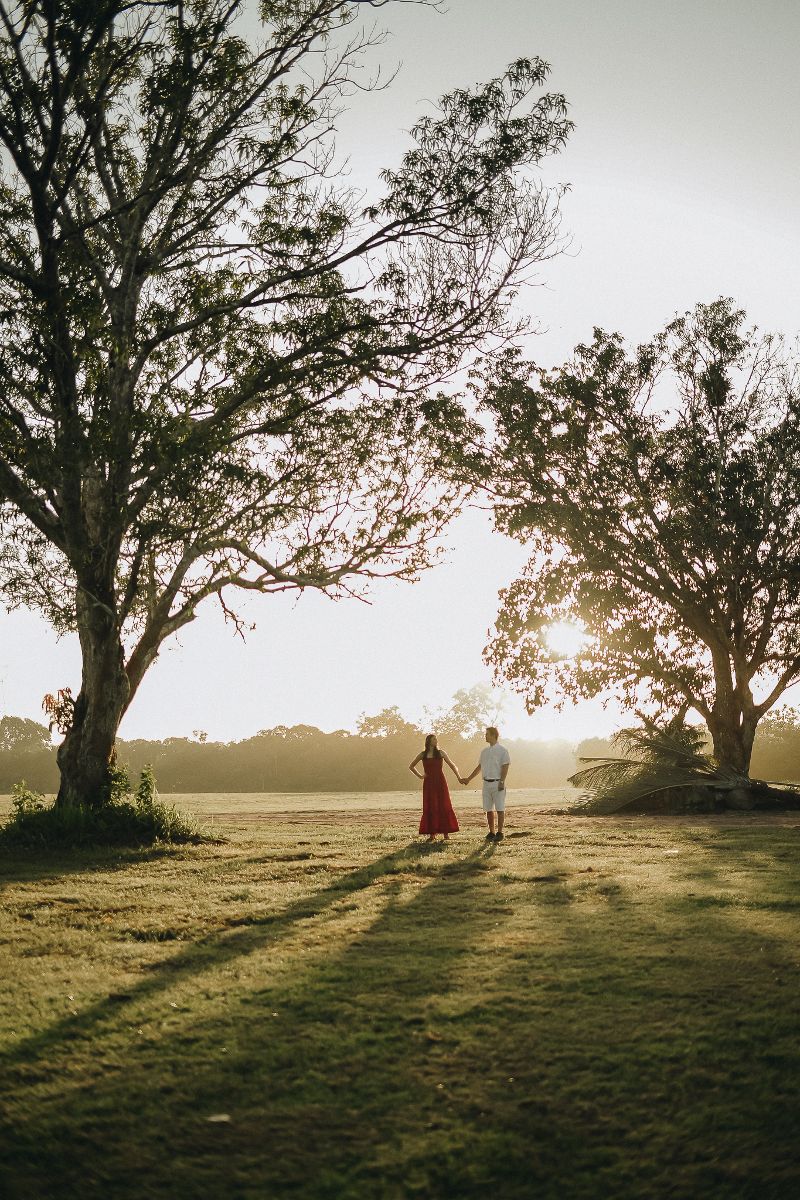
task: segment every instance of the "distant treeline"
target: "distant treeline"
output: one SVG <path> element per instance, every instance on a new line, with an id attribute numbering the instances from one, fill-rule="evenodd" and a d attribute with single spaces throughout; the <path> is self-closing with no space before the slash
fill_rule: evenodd
<path id="1" fill-rule="evenodd" d="M 408 764 L 423 747 L 424 735 L 416 730 L 371 734 L 337 731 L 329 734 L 307 725 L 269 729 L 245 740 L 228 744 L 174 737 L 161 741 L 118 741 L 117 762 L 127 765 L 134 783 L 143 765 L 151 763 L 161 792 L 300 792 L 383 791 L 411 789 L 419 786 L 408 770 Z M 6 793 L 22 778 L 35 790 L 51 793 L 58 788 L 58 772 L 47 729 L 32 722 L 8 716 L 0 721 L 0 792 Z M 563 785 L 575 766 L 574 746 L 565 741 L 540 742 L 504 739 L 512 758 L 514 787 L 550 787 Z M 464 772 L 475 766 L 484 738 L 451 734 L 441 741 L 452 761 Z"/>
<path id="2" fill-rule="evenodd" d="M 162 741 L 136 740 L 118 742 L 118 761 L 128 767 L 134 783 L 145 763 L 153 766 L 160 792 L 321 792 L 406 790 L 418 786 L 408 771 L 408 763 L 422 749 L 424 733 L 409 723 L 364 718 L 357 734 L 343 730 L 327 733 L 308 725 L 273 728 L 239 742 L 223 743 L 199 739 L 169 738 Z M 6 793 L 23 778 L 31 788 L 51 794 L 58 788 L 58 771 L 48 729 L 32 720 L 8 716 L 0 719 L 0 793 Z M 542 741 L 502 739 L 512 755 L 512 787 L 564 787 L 579 758 L 615 753 L 606 739 L 589 738 L 575 746 L 564 740 Z M 785 708 L 763 720 L 756 742 L 750 775 L 772 780 L 800 781 L 800 712 Z M 480 734 L 467 737 L 452 731 L 440 741 L 462 772 L 471 770 L 484 743 Z"/>

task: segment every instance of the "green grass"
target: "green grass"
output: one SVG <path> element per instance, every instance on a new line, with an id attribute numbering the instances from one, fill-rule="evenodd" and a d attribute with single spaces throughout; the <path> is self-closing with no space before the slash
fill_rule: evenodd
<path id="1" fill-rule="evenodd" d="M 498 1200 L 691 1197 L 766 1200 L 796 1196 L 800 1187 L 800 928 L 800 828 L 796 818 L 572 818 L 516 808 L 505 843 L 487 848 L 475 813 L 449 848 L 420 846 L 403 811 L 272 814 L 267 821 L 213 827 L 229 840 L 203 846 L 1 859 L 3 999 L 0 1003 L 0 1194 L 6 1200 L 192 1198 L 216 1200 L 404 1200 L 408 1197 Z"/>
<path id="2" fill-rule="evenodd" d="M 58 808 L 53 802 L 27 790 L 24 799 L 17 797 L 17 807 L 12 817 L 0 827 L 0 852 L 43 852 L 99 846 L 142 846 L 160 843 L 199 843 L 206 837 L 193 818 L 160 800 L 141 805 L 134 799 L 117 800 L 98 809 L 80 806 Z"/>

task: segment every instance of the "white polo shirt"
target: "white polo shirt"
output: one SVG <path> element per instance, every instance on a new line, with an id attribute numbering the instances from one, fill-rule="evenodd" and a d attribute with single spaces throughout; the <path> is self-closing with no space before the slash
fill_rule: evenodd
<path id="1" fill-rule="evenodd" d="M 493 745 L 486 745 L 480 752 L 481 775 L 484 780 L 499 780 L 501 776 L 501 767 L 510 764 L 510 754 L 499 742 Z"/>

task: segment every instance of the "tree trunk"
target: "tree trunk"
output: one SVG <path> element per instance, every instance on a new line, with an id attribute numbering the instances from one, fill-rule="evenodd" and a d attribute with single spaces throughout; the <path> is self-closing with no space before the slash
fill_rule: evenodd
<path id="1" fill-rule="evenodd" d="M 112 607 L 80 590 L 78 594 L 77 613 L 83 663 L 81 688 L 75 702 L 72 723 L 57 753 L 61 779 L 56 804 L 60 806 L 85 805 L 94 808 L 101 807 L 109 801 L 109 773 L 118 727 L 126 706 L 129 689 L 122 646 L 116 619 Z"/>
<path id="2" fill-rule="evenodd" d="M 709 732 L 712 738 L 714 756 L 721 767 L 728 767 L 748 778 L 755 732 L 757 723 L 749 690 L 735 684 L 730 654 L 726 647 L 711 643 L 709 647 L 713 660 L 715 691 L 715 700 L 707 721 Z"/>
<path id="3" fill-rule="evenodd" d="M 708 725 L 712 739 L 714 756 L 722 767 L 729 767 L 748 777 L 756 725 L 744 721 L 737 712 L 732 711 L 727 713 L 713 713 Z"/>

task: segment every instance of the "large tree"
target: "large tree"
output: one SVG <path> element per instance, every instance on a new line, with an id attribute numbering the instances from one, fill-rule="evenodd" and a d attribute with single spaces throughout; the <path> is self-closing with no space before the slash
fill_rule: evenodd
<path id="1" fill-rule="evenodd" d="M 719 300 L 678 318 L 651 341 L 628 352 L 621 337 L 596 330 L 591 344 L 577 346 L 572 362 L 538 376 L 511 355 L 494 374 L 485 401 L 497 419 L 498 443 L 492 455 L 490 479 L 499 527 L 531 546 L 531 558 L 525 573 L 506 590 L 490 654 L 501 673 L 523 691 L 531 708 L 554 694 L 575 699 L 610 694 L 632 706 L 647 704 L 681 718 L 693 709 L 707 724 L 719 764 L 747 773 L 757 722 L 800 677 L 800 382 L 797 363 L 780 339 L 746 329 L 745 316 L 729 300 Z M 558 621 L 583 624 L 590 640 L 574 656 L 561 658 L 548 647 L 547 629 Z"/>
<path id="2" fill-rule="evenodd" d="M 371 203 L 338 184 L 333 133 L 339 103 L 356 88 L 370 36 L 359 31 L 363 5 L 332 0 L 275 0 L 256 7 L 233 0 L 0 0 L 0 497 L 2 589 L 8 602 L 39 606 L 60 630 L 78 630 L 83 658 L 82 680 L 59 754 L 61 803 L 102 803 L 117 726 L 165 638 L 193 619 L 199 601 L 235 587 L 263 592 L 313 587 L 341 595 L 372 574 L 414 575 L 458 496 L 454 488 L 433 488 L 438 440 L 447 428 L 459 439 L 461 412 L 441 387 L 477 348 L 515 334 L 506 310 L 516 282 L 557 246 L 557 195 L 542 184 L 536 164 L 560 147 L 569 130 L 563 97 L 542 92 L 548 66 L 538 60 L 519 60 L 499 80 L 449 95 L 413 129 L 411 146 Z"/>

